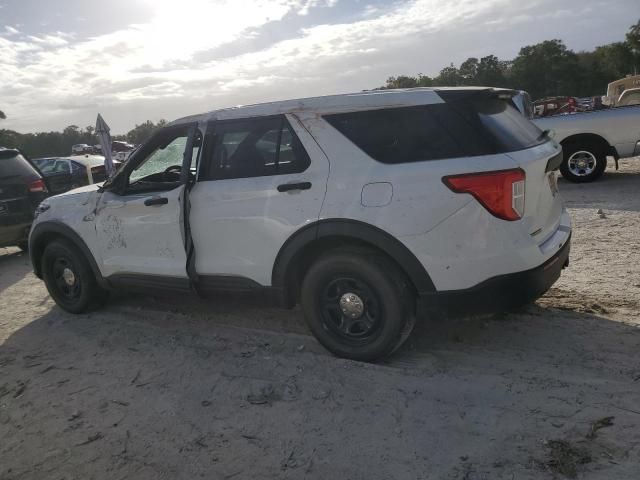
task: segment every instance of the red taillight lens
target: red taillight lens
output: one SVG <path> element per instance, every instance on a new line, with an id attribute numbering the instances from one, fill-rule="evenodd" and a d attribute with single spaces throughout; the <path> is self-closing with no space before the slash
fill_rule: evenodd
<path id="1" fill-rule="evenodd" d="M 519 169 L 506 170 L 457 175 L 444 177 L 443 181 L 448 188 L 457 193 L 468 193 L 474 196 L 490 213 L 499 218 L 510 221 L 520 220 L 524 213 L 525 187 L 525 172 Z"/>
<path id="2" fill-rule="evenodd" d="M 30 182 L 28 186 L 28 188 L 29 192 L 34 193 L 42 193 L 47 192 L 47 189 L 43 179 L 37 179 L 35 180 Z"/>

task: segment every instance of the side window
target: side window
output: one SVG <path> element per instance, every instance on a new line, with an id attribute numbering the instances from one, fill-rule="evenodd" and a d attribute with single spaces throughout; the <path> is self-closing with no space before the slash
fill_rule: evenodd
<path id="1" fill-rule="evenodd" d="M 284 117 L 270 117 L 224 122 L 220 122 L 215 125 L 215 134 L 216 142 L 210 162 L 208 173 L 205 179 L 221 179 L 244 178 L 298 173 L 307 169 L 310 163 L 308 154 Z"/>
<path id="2" fill-rule="evenodd" d="M 75 175 L 79 175 L 83 173 L 83 166 L 75 162 L 71 162 L 72 174 Z"/>
<path id="3" fill-rule="evenodd" d="M 65 174 L 71 174 L 70 163 L 68 160 L 58 160 L 60 161 L 56 161 L 53 170 L 54 173 Z"/>
<path id="4" fill-rule="evenodd" d="M 324 117 L 331 125 L 372 158 L 383 163 L 400 163 L 477 156 L 520 150 L 540 143 L 539 130 L 508 101 L 496 98 L 482 98 L 477 100 L 455 101 L 425 106 L 407 107 L 329 115 Z"/>

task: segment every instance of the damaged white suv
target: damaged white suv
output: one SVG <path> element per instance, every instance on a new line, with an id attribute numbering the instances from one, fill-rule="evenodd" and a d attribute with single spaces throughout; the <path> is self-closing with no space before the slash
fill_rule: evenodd
<path id="1" fill-rule="evenodd" d="M 371 361 L 391 353 L 407 337 L 416 319 L 433 310 L 450 309 L 493 310 L 506 308 L 536 299 L 554 283 L 568 262 L 571 224 L 557 191 L 555 171 L 562 160 L 561 148 L 514 108 L 509 90 L 456 88 L 381 91 L 287 101 L 221 110 L 177 120 L 158 132 L 104 186 L 86 186 L 46 200 L 40 206 L 29 240 L 34 272 L 44 280 L 53 299 L 64 309 L 78 314 L 101 303 L 110 289 L 121 287 L 194 291 L 202 295 L 215 291 L 267 291 L 284 307 L 301 303 L 309 327 L 323 345 L 339 356 Z"/>

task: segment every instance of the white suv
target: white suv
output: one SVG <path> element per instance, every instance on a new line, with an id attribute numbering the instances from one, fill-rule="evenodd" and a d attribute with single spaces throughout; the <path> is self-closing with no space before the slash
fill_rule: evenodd
<path id="1" fill-rule="evenodd" d="M 166 126 L 138 149 L 120 171 L 100 188 L 90 185 L 46 200 L 40 207 L 29 239 L 33 267 L 57 303 L 68 312 L 83 312 L 104 300 L 107 290 L 118 287 L 193 290 L 203 295 L 213 291 L 267 291 L 285 307 L 301 303 L 309 327 L 323 345 L 339 356 L 370 361 L 391 353 L 408 336 L 416 318 L 435 309 L 499 310 L 536 299 L 553 284 L 568 261 L 571 224 L 557 191 L 555 171 L 562 159 L 561 148 L 514 108 L 509 90 L 456 88 L 380 91 L 286 101 L 227 109 L 181 119 Z"/>

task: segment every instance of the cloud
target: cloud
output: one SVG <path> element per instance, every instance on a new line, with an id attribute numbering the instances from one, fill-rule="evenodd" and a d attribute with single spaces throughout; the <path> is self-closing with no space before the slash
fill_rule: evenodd
<path id="1" fill-rule="evenodd" d="M 547 30 L 566 23 L 566 14 L 584 0 L 569 0 L 562 10 L 554 9 L 552 0 L 533 0 L 523 7 L 510 0 L 464 0 L 452 3 L 441 0 L 397 0 L 391 3 L 373 0 L 356 7 L 344 0 L 192 0 L 188 3 L 169 0 L 146 0 L 154 12 L 145 23 L 136 23 L 102 34 L 83 38 L 68 32 L 30 32 L 23 25 L 7 26 L 0 36 L 0 98 L 10 119 L 1 126 L 26 131 L 59 129 L 70 123 L 91 124 L 98 110 L 111 112 L 114 117 L 108 119 L 115 131 L 124 131 L 154 115 L 170 119 L 201 110 L 282 98 L 358 90 L 378 86 L 389 75 L 422 71 L 431 75 L 450 61 L 489 54 L 513 55 L 527 38 L 542 40 Z"/>

